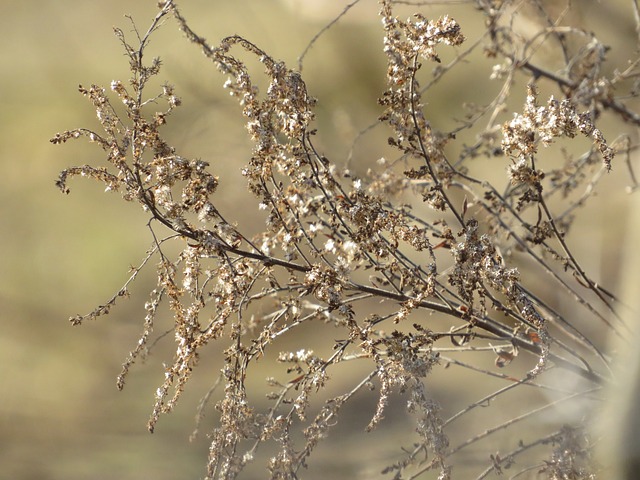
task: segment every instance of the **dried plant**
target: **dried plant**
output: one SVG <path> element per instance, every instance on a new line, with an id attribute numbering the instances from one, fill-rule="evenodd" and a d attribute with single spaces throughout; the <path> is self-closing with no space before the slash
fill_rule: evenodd
<path id="1" fill-rule="evenodd" d="M 607 66 L 607 49 L 595 35 L 564 22 L 568 9 L 554 16 L 539 2 L 476 0 L 472 6 L 485 17 L 486 32 L 469 47 L 462 26 L 448 15 L 432 21 L 419 12 L 405 21 L 394 14 L 394 0 L 380 1 L 388 84 L 379 101 L 384 111 L 369 135 L 382 132 L 397 155 L 394 159 L 381 158 L 361 176 L 348 169 L 344 159 L 328 159 L 318 149 L 313 125 L 315 100 L 299 70 L 293 70 L 244 37 L 230 36 L 213 45 L 193 31 L 173 0 L 163 2 L 148 31 L 131 43 L 121 29 L 114 30 L 129 59 L 132 75 L 128 82 L 112 81 L 110 90 L 94 85 L 79 91 L 93 103 L 103 132 L 80 128 L 55 135 L 53 144 L 84 136 L 104 150 L 106 162 L 63 169 L 56 185 L 67 194 L 69 178 L 79 175 L 96 179 L 148 213 L 151 247 L 123 287 L 105 305 L 71 319 L 74 326 L 108 313 L 143 269 L 156 262 L 157 286 L 150 293 L 140 339 L 126 360 L 117 384 L 122 389 L 131 366 L 164 334 L 155 332 L 161 304 L 170 307 L 176 351 L 157 390 L 148 426 L 152 432 L 162 414 L 171 412 L 198 366 L 199 354 L 207 347 L 225 351 L 221 377 L 210 381 L 216 386 L 203 401 L 198 419 L 212 404 L 219 417 L 211 432 L 207 478 L 237 478 L 267 442 L 278 447 L 266 464 L 270 478 L 299 478 L 317 446 L 344 420 L 344 408 L 364 392 L 378 398 L 366 430 L 380 429 L 393 395 L 400 395 L 414 424 L 401 451 L 395 444 L 384 445 L 397 458 L 382 473 L 393 478 L 451 478 L 470 463 L 479 479 L 509 471 L 517 478 L 537 474 L 554 479 L 595 478 L 599 468 L 591 459 L 593 441 L 582 426 L 601 404 L 600 390 L 610 377 L 610 359 L 597 332 L 607 331 L 623 338 L 628 331 L 619 318 L 617 298 L 592 278 L 572 252 L 569 229 L 580 208 L 587 212 L 604 174 L 614 167 L 627 172 L 635 189 L 632 165 L 614 162 L 616 152 L 626 158 L 636 147 L 629 132 L 640 124 L 631 106 L 637 95 L 638 57 L 620 71 Z M 254 148 L 242 174 L 265 220 L 263 232 L 249 237 L 236 219 L 222 217 L 215 163 L 185 158 L 163 139 L 162 129 L 181 102 L 169 83 L 150 96 L 148 81 L 160 73 L 161 60 L 143 56 L 154 32 L 170 17 L 226 78 L 224 86 L 239 101 Z M 453 132 L 435 129 L 424 110 L 432 87 L 455 73 L 464 58 L 479 50 L 493 62 L 492 79 L 503 82 L 498 96 L 483 108 L 477 107 Z M 439 371 L 446 377 L 456 369 L 467 370 L 492 388 L 469 387 L 467 406 L 456 413 L 434 399 L 429 378 Z M 251 400 L 250 390 L 257 360 L 276 357 L 282 368 L 268 378 L 270 406 Z M 262 93 L 235 51 L 262 63 L 269 86 Z M 361 372 L 364 364 L 367 372 L 336 395 L 331 380 L 343 371 Z M 325 352 L 314 352 L 297 332 L 310 326 L 327 343 Z M 605 119 L 629 127 L 616 138 L 606 138 L 598 126 Z M 548 154 L 547 145 L 587 145 L 583 154 Z M 568 311 L 540 293 L 546 282 L 573 306 Z M 564 419 L 550 413 L 565 403 L 579 410 L 578 419 Z M 515 18 L 524 11 L 535 18 L 537 30 L 517 28 Z M 552 44 L 561 54 L 548 61 L 535 55 L 541 44 Z M 475 164 L 489 158 L 494 166 L 486 177 L 475 174 Z M 279 338 L 294 338 L 295 350 L 274 352 Z M 527 97 L 520 111 L 513 112 L 506 101 L 511 97 Z M 469 446 L 478 444 L 480 460 L 463 456 Z M 480 414 L 482 428 L 468 420 L 461 429 L 453 426 Z M 511 407 L 506 420 L 497 413 Z M 526 92 L 517 79 L 527 79 Z M 423 70 L 423 61 L 436 69 Z"/>

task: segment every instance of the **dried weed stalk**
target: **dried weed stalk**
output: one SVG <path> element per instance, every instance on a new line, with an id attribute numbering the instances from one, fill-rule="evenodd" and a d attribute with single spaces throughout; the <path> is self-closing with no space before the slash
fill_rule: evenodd
<path id="1" fill-rule="evenodd" d="M 207 478 L 237 478 L 266 441 L 280 446 L 267 465 L 271 478 L 298 478 L 315 448 L 341 420 L 343 408 L 360 392 L 375 389 L 378 401 L 366 430 L 380 428 L 393 392 L 400 392 L 414 421 L 415 435 L 407 431 L 404 455 L 383 471 L 394 478 L 417 478 L 431 470 L 441 479 L 451 478 L 469 460 L 458 452 L 483 440 L 477 478 L 511 469 L 512 473 L 541 472 L 549 479 L 593 478 L 589 440 L 580 426 L 543 418 L 558 405 L 579 398 L 590 404 L 583 415 L 598 407 L 597 391 L 610 375 L 602 344 L 586 326 L 598 321 L 608 330 L 624 336 L 625 326 L 617 319 L 615 298 L 589 275 L 574 256 L 566 235 L 576 210 L 590 202 L 603 172 L 611 170 L 616 146 L 629 152 L 636 147 L 628 138 L 610 144 L 596 125 L 602 117 L 616 118 L 633 129 L 640 121 L 620 92 L 636 97 L 637 58 L 624 70 L 605 77 L 606 47 L 593 35 L 562 23 L 564 12 L 554 18 L 538 3 L 476 0 L 475 7 L 484 17 L 487 30 L 477 43 L 467 47 L 461 25 L 448 15 L 432 21 L 419 13 L 405 21 L 394 15 L 393 0 L 380 1 L 388 86 L 379 101 L 384 110 L 378 128 L 392 132 L 387 142 L 400 152 L 396 161 L 383 160 L 360 178 L 324 156 L 314 145 L 314 99 L 301 76 L 244 37 L 230 36 L 213 46 L 192 30 L 173 0 L 163 2 L 150 28 L 132 44 L 119 29 L 114 30 L 129 58 L 132 75 L 128 82 L 113 81 L 109 90 L 95 85 L 79 90 L 94 106 L 103 132 L 80 128 L 55 135 L 53 144 L 84 136 L 104 150 L 106 163 L 66 168 L 56 184 L 66 194 L 71 176 L 92 177 L 149 213 L 152 245 L 123 288 L 109 301 L 88 314 L 71 318 L 74 326 L 108 313 L 143 268 L 156 261 L 157 285 L 148 298 L 141 337 L 124 364 L 117 386 L 123 388 L 129 368 L 150 349 L 160 304 L 167 304 L 172 312 L 176 352 L 157 391 L 148 427 L 152 432 L 161 415 L 173 409 L 197 367 L 199 354 L 207 345 L 224 351 L 220 396 L 215 390 L 202 403 L 213 402 L 220 419 L 211 432 Z M 226 78 L 225 87 L 239 101 L 254 148 L 242 172 L 259 209 L 267 213 L 264 232 L 248 238 L 234 219 L 224 219 L 217 206 L 215 164 L 182 157 L 162 136 L 161 129 L 181 102 L 169 83 L 149 97 L 146 83 L 160 71 L 160 59 L 146 60 L 144 52 L 154 31 L 170 17 Z M 496 62 L 491 78 L 505 82 L 497 99 L 471 115 L 455 132 L 436 131 L 425 114 L 425 96 L 469 54 L 481 49 Z M 455 415 L 436 401 L 429 386 L 430 374 L 447 366 L 457 367 L 504 384 L 488 394 L 476 387 L 469 405 Z M 278 338 L 293 336 L 300 345 L 296 350 L 276 353 L 284 369 L 266 380 L 273 390 L 268 409 L 249 401 L 248 387 L 255 361 L 270 354 Z M 556 400 L 536 394 L 520 413 L 491 425 L 499 400 L 511 391 L 552 391 Z M 554 156 L 553 163 L 540 161 L 545 145 L 579 136 L 588 138 L 588 150 L 581 155 Z M 326 393 L 335 372 L 351 369 L 357 363 L 367 363 L 369 372 L 338 395 Z M 326 338 L 334 353 L 316 355 L 295 332 L 310 324 L 317 333 L 331 329 Z M 245 64 L 232 55 L 235 50 L 254 56 L 263 66 L 269 88 L 260 93 Z M 471 174 L 474 162 L 489 158 L 507 172 L 504 185 Z M 518 77 L 530 79 L 522 112 L 510 115 L 505 106 Z M 541 278 L 575 305 L 569 314 L 535 293 Z M 562 68 L 535 62 L 535 49 L 545 41 L 554 44 L 565 60 Z M 535 33 L 518 31 L 513 23 L 520 8 L 544 25 Z M 485 422 L 481 430 L 452 430 L 452 424 L 480 410 Z M 459 147 L 454 159 L 446 154 L 466 130 L 474 133 L 477 143 Z M 565 386 L 544 383 L 547 372 L 564 372 Z M 539 84 L 558 93 L 544 100 L 538 92 Z M 434 75 L 420 74 L 424 62 L 435 63 Z M 440 51 L 454 52 L 452 62 L 440 64 Z M 169 241 L 182 246 L 175 258 L 168 253 Z M 113 99 L 123 103 L 126 115 L 118 114 Z M 512 118 L 499 125 L 506 111 Z"/>

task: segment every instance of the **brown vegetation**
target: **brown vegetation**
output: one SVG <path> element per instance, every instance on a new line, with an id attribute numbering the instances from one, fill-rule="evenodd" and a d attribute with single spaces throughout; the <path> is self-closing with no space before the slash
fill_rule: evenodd
<path id="1" fill-rule="evenodd" d="M 95 85 L 79 88 L 95 109 L 103 131 L 80 128 L 56 134 L 53 144 L 83 137 L 101 147 L 105 162 L 64 169 L 56 185 L 67 194 L 72 176 L 91 177 L 148 213 L 151 245 L 125 285 L 104 305 L 71 319 L 74 326 L 109 313 L 143 268 L 157 268 L 157 285 L 147 298 L 141 337 L 124 363 L 117 387 L 123 388 L 129 369 L 165 335 L 155 327 L 169 308 L 176 351 L 157 390 L 148 430 L 173 408 L 198 368 L 199 355 L 208 347 L 224 353 L 224 363 L 198 413 L 217 411 L 217 424 L 211 427 L 207 478 L 236 478 L 250 463 L 263 461 L 272 478 L 300 478 L 315 449 L 344 419 L 348 406 L 365 392 L 377 400 L 364 431 L 379 429 L 396 394 L 403 400 L 412 423 L 401 444 L 385 444 L 390 464 L 373 466 L 394 478 L 456 478 L 480 478 L 507 472 L 566 479 L 595 477 L 599 467 L 591 460 L 593 442 L 583 425 L 600 409 L 600 391 L 612 375 L 602 331 L 624 339 L 628 335 L 616 296 L 597 282 L 573 252 L 570 230 L 576 217 L 588 215 L 601 182 L 612 168 L 627 175 L 631 191 L 637 187 L 630 159 L 635 146 L 638 58 L 613 68 L 607 64 L 608 49 L 595 35 L 571 24 L 570 5 L 558 12 L 542 3 L 478 0 L 468 5 L 483 15 L 486 30 L 472 45 L 465 39 L 465 27 L 447 15 L 433 20 L 420 12 L 404 20 L 394 10 L 399 1 L 380 2 L 387 89 L 380 94 L 381 117 L 360 135 L 388 136 L 388 147 L 360 173 L 344 159 L 327 158 L 318 145 L 314 121 L 316 102 L 302 72 L 280 62 L 247 38 L 233 35 L 213 44 L 194 32 L 174 1 L 164 1 L 150 27 L 132 41 L 119 29 L 114 30 L 130 60 L 130 81 L 113 81 L 108 89 Z M 162 62 L 144 55 L 155 32 L 169 18 L 224 76 L 224 87 L 238 100 L 254 147 L 242 173 L 265 225 L 257 235 L 237 218 L 224 217 L 217 198 L 216 160 L 187 159 L 163 138 L 162 130 L 182 101 L 169 83 L 150 93 Z M 485 105 L 476 105 L 450 130 L 437 130 L 424 109 L 433 87 L 455 77 L 462 64 L 476 52 L 491 60 L 491 71 L 479 73 L 503 83 L 497 96 Z M 429 385 L 432 375 L 446 376 L 456 367 L 478 376 L 466 388 L 463 409 L 451 411 L 436 400 Z M 268 403 L 256 401 L 252 390 L 257 362 L 278 363 L 270 367 Z M 248 62 L 260 62 L 268 85 L 261 90 Z M 602 133 L 603 121 L 626 128 L 610 139 Z M 470 460 L 463 452 L 477 444 L 479 459 Z M 332 380 L 356 372 L 336 389 Z M 560 413 L 563 404 L 572 405 L 573 418 Z M 271 454 L 260 457 L 261 445 L 272 444 Z M 526 99 L 515 112 L 511 97 Z M 362 431 L 349 444 L 357 451 Z M 280 350 L 284 338 L 292 348 Z"/>

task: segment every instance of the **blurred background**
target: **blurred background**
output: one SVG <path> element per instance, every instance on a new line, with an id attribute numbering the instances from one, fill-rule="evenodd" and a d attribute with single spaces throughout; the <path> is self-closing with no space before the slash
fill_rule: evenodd
<path id="1" fill-rule="evenodd" d="M 156 1 L 97 0 L 0 0 L 1 61 L 0 158 L 2 165 L 0 215 L 0 423 L 0 479 L 182 479 L 203 477 L 208 445 L 205 436 L 189 444 L 197 403 L 216 377 L 196 377 L 173 413 L 160 419 L 154 435 L 147 433 L 146 424 L 163 371 L 161 361 L 171 355 L 171 346 L 134 367 L 122 392 L 116 390 L 115 381 L 125 357 L 137 341 L 144 315 L 143 302 L 154 283 L 153 267 L 134 284 L 132 300 L 123 299 L 110 316 L 73 328 L 67 317 L 88 312 L 106 301 L 127 281 L 129 265 L 140 263 L 150 242 L 144 213 L 92 181 L 72 180 L 70 196 L 63 195 L 53 186 L 59 171 L 68 166 L 103 162 L 100 149 L 81 140 L 54 147 L 48 140 L 59 130 L 98 125 L 90 103 L 77 92 L 78 84 L 108 86 L 113 79 L 128 80 L 128 62 L 111 28 L 118 25 L 134 43 L 130 16 L 143 34 L 156 13 Z M 170 19 L 153 38 L 146 54 L 163 58 L 160 80 L 174 84 L 184 103 L 169 120 L 166 136 L 184 157 L 206 159 L 222 181 L 217 197 L 219 210 L 234 213 L 249 200 L 239 170 L 250 156 L 250 148 L 238 106 L 221 87 L 225 79 L 180 33 Z M 331 159 L 346 160 L 356 134 L 374 122 L 381 112 L 375 101 L 384 89 L 385 68 L 376 1 L 362 0 L 320 38 L 304 59 L 303 74 L 311 94 L 318 98 L 318 144 Z M 341 0 L 187 0 L 177 3 L 194 30 L 214 44 L 225 35 L 241 34 L 293 68 L 310 40 L 351 2 Z M 625 262 L 624 249 L 610 247 L 627 232 L 624 169 L 615 167 L 608 185 L 612 188 L 607 205 L 581 224 L 583 241 L 574 245 L 592 273 L 614 291 L 619 287 L 618 267 Z M 584 0 L 579 19 L 622 58 L 632 55 L 634 28 L 630 2 Z M 462 76 L 440 87 L 440 94 L 430 99 L 428 115 L 438 127 L 449 128 L 450 104 L 492 99 L 500 85 L 489 81 L 487 63 L 482 63 L 483 77 Z M 472 6 L 461 2 L 435 2 L 420 8 L 430 18 L 449 11 L 456 18 L 469 38 L 477 37 L 484 25 Z M 363 171 L 377 160 L 376 147 L 387 142 L 385 136 L 355 145 L 353 169 Z M 351 469 L 347 464 L 334 478 L 368 478 L 379 473 Z M 368 412 L 354 412 L 360 432 L 373 412 L 371 404 Z M 329 449 L 324 455 L 324 475 L 336 459 Z M 250 222 L 251 203 L 236 220 Z M 521 105 L 524 93 L 515 96 L 514 109 Z M 453 383 L 452 392 L 465 386 Z"/>

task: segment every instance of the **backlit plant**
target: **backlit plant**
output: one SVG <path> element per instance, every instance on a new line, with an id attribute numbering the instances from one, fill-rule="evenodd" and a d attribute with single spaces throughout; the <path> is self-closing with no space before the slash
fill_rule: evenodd
<path id="1" fill-rule="evenodd" d="M 170 307 L 175 352 L 157 389 L 148 427 L 152 432 L 163 413 L 171 412 L 198 367 L 199 356 L 206 347 L 225 351 L 217 385 L 201 408 L 217 411 L 217 423 L 211 431 L 207 478 L 240 478 L 247 464 L 258 461 L 261 444 L 277 444 L 277 453 L 263 460 L 271 478 L 302 478 L 307 461 L 342 419 L 345 406 L 364 393 L 377 399 L 364 433 L 381 427 L 391 398 L 399 393 L 413 424 L 401 446 L 391 443 L 385 447 L 397 460 L 378 469 L 393 478 L 454 478 L 467 460 L 460 452 L 477 442 L 484 453 L 474 463 L 477 478 L 502 473 L 540 472 L 547 478 L 595 478 L 591 439 L 579 423 L 540 419 L 559 404 L 580 400 L 584 419 L 599 408 L 599 391 L 611 373 L 602 342 L 586 326 L 595 322 L 621 337 L 626 331 L 618 316 L 616 298 L 592 278 L 572 252 L 569 230 L 579 208 L 588 207 L 604 173 L 626 165 L 615 162 L 636 148 L 628 133 L 607 139 L 598 127 L 601 118 L 615 118 L 632 130 L 640 121 L 624 97 L 634 100 L 638 60 L 606 77 L 606 48 L 595 36 L 552 17 L 536 0 L 529 12 L 542 26 L 536 31 L 519 31 L 512 23 L 527 2 L 476 0 L 473 5 L 486 20 L 486 31 L 479 41 L 467 46 L 464 27 L 447 15 L 433 20 L 420 12 L 403 21 L 394 11 L 393 0 L 380 1 L 387 88 L 379 98 L 381 114 L 372 133 L 386 136 L 396 158 L 370 158 L 368 171 L 357 173 L 342 159 L 329 158 L 317 147 L 313 97 L 301 72 L 275 59 L 248 38 L 230 36 L 213 45 L 195 33 L 172 0 L 162 2 L 149 30 L 132 44 L 120 29 L 114 30 L 130 61 L 131 79 L 79 88 L 95 109 L 103 131 L 80 128 L 59 133 L 51 141 L 56 144 L 83 137 L 103 149 L 105 161 L 63 169 L 56 185 L 67 194 L 72 176 L 91 177 L 148 213 L 151 245 L 125 285 L 104 305 L 71 319 L 74 326 L 109 313 L 143 268 L 156 268 L 158 282 L 146 301 L 141 337 L 124 363 L 117 385 L 123 389 L 128 371 L 163 333 L 155 330 L 161 304 Z M 238 100 L 254 148 L 241 171 L 265 228 L 250 237 L 236 219 L 223 216 L 223 200 L 217 197 L 216 161 L 185 158 L 163 138 L 162 129 L 182 102 L 170 83 L 151 93 L 148 81 L 160 73 L 161 60 L 143 57 L 155 31 L 170 18 L 219 70 L 224 87 Z M 495 65 L 487 75 L 504 84 L 497 98 L 473 112 L 453 131 L 434 128 L 425 110 L 432 87 L 452 75 L 465 56 L 482 49 Z M 430 391 L 430 376 L 450 366 L 503 384 L 486 392 L 476 384 L 469 386 L 467 406 L 457 413 L 438 403 Z M 536 396 L 515 415 L 478 430 L 451 427 L 478 412 L 490 421 L 504 396 L 529 389 L 552 391 L 553 397 Z M 275 359 L 280 365 L 266 381 L 271 390 L 266 409 L 249 392 L 256 362 Z M 565 55 L 563 68 L 533 60 L 535 48 L 544 42 L 552 43 Z M 577 138 L 587 147 L 583 154 L 553 154 L 553 161 L 544 160 L 547 146 Z M 575 305 L 570 315 L 539 294 L 541 278 Z M 367 371 L 337 395 L 331 383 L 338 371 L 360 371 L 365 363 Z M 262 92 L 237 53 L 261 62 L 268 85 Z M 296 331 L 310 328 L 328 343 L 325 351 L 316 353 Z M 475 173 L 474 163 L 489 160 L 496 166 L 486 178 Z M 281 338 L 295 338 L 296 349 L 273 351 Z M 544 381 L 548 372 L 561 372 L 567 386 Z M 512 96 L 526 98 L 519 111 L 510 111 L 507 101 Z M 556 93 L 542 97 L 539 86 Z M 529 80 L 525 91 L 516 77 Z M 468 146 L 457 137 L 476 139 Z"/>

